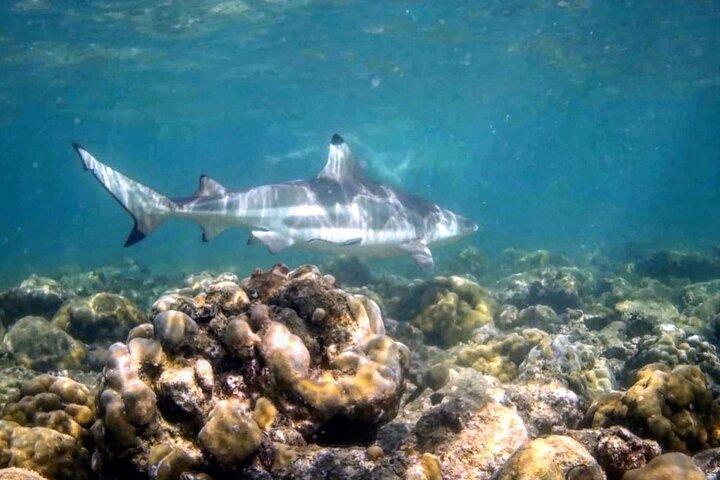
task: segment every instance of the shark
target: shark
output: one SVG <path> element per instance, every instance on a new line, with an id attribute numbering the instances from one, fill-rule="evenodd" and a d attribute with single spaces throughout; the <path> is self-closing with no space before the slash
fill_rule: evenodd
<path id="1" fill-rule="evenodd" d="M 133 218 L 134 226 L 124 245 L 131 246 L 142 240 L 169 219 L 188 219 L 200 224 L 203 242 L 209 241 L 229 228 L 240 227 L 249 229 L 248 244 L 260 243 L 265 245 L 271 253 L 276 254 L 290 248 L 367 257 L 385 257 L 409 254 L 422 269 L 433 268 L 434 262 L 431 247 L 451 243 L 476 231 L 479 226 L 469 219 L 421 198 L 376 181 L 369 177 L 342 137 L 337 133 L 331 137 L 326 165 L 314 178 L 264 185 L 244 190 L 230 190 L 207 175 L 200 175 L 198 188 L 191 197 L 170 198 L 124 175 L 101 162 L 79 144 L 73 144 L 84 166 Z"/>

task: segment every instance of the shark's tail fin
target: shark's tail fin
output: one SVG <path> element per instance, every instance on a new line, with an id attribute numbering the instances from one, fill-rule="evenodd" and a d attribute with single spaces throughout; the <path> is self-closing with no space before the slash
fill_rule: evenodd
<path id="1" fill-rule="evenodd" d="M 103 164 L 87 151 L 77 144 L 73 144 L 83 163 L 85 169 L 90 170 L 99 181 L 112 196 L 128 211 L 135 221 L 134 228 L 126 240 L 125 247 L 132 245 L 143 239 L 167 219 L 168 215 L 174 211 L 177 207 L 169 198 L 131 179 Z"/>

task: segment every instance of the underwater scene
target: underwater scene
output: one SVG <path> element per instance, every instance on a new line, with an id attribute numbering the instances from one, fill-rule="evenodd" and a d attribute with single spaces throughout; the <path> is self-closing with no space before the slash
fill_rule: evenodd
<path id="1" fill-rule="evenodd" d="M 720 480 L 720 3 L 712 0 L 357 0 L 67 0 L 5 0 L 0 6 L 0 480 L 694 480 Z"/>

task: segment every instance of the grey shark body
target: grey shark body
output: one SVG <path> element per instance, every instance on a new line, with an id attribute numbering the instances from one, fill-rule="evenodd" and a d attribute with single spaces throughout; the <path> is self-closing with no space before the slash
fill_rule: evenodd
<path id="1" fill-rule="evenodd" d="M 125 245 L 137 243 L 166 220 L 172 218 L 185 218 L 196 222 L 203 228 L 203 240 L 208 241 L 228 228 L 245 227 L 250 229 L 249 243 L 264 243 L 273 254 L 292 247 L 308 250 L 376 257 L 410 254 L 419 266 L 426 268 L 434 265 L 430 246 L 452 242 L 477 230 L 477 226 L 470 220 L 417 197 L 382 184 L 367 177 L 340 136 L 333 135 L 326 165 L 316 177 L 305 181 L 294 181 L 261 186 L 243 191 L 230 191 L 208 176 L 201 176 L 199 188 L 192 197 L 171 199 L 123 175 L 100 162 L 82 147 L 74 145 L 85 166 L 135 219 L 135 225 Z"/>

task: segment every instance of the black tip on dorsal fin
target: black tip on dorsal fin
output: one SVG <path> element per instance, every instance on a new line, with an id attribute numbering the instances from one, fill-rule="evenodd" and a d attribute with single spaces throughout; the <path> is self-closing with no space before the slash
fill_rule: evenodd
<path id="1" fill-rule="evenodd" d="M 136 222 L 124 245 L 126 247 L 131 246 L 139 242 L 147 236 L 139 230 Z"/>
<path id="2" fill-rule="evenodd" d="M 345 143 L 343 139 L 339 134 L 335 133 L 332 137 L 331 140 L 331 144 L 334 145 L 340 145 L 344 143 Z"/>
<path id="3" fill-rule="evenodd" d="M 197 190 L 195 196 L 210 196 L 223 195 L 228 191 L 221 184 L 209 176 L 204 174 L 199 177 L 199 185 Z"/>

